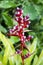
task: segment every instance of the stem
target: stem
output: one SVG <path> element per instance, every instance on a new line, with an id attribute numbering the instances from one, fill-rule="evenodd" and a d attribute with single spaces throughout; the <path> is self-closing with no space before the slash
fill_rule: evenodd
<path id="1" fill-rule="evenodd" d="M 24 65 L 24 58 L 22 53 L 21 52 L 22 63 L 22 65 Z"/>
<path id="2" fill-rule="evenodd" d="M 15 49 L 20 46 L 20 44 L 16 46 Z"/>
<path id="3" fill-rule="evenodd" d="M 24 65 L 24 57 L 23 53 L 21 53 L 22 63 L 22 65 Z M 21 51 L 23 51 L 23 46 L 21 42 Z"/>
<path id="4" fill-rule="evenodd" d="M 13 33 L 9 34 L 11 33 L 7 33 L 8 36 L 16 36 L 20 37 L 17 35 L 16 35 Z"/>

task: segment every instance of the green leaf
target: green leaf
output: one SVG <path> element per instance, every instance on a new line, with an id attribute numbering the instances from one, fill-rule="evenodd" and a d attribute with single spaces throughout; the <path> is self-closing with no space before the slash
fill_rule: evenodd
<path id="1" fill-rule="evenodd" d="M 43 61 L 43 50 L 42 50 L 38 60 L 37 61 L 36 65 L 42 65 Z"/>
<path id="2" fill-rule="evenodd" d="M 39 1 L 37 0 L 32 0 L 32 2 L 37 3 Z"/>
<path id="3" fill-rule="evenodd" d="M 41 24 L 43 27 L 43 16 L 41 20 Z"/>
<path id="4" fill-rule="evenodd" d="M 38 58 L 37 54 L 35 57 L 32 65 L 36 65 Z"/>
<path id="5" fill-rule="evenodd" d="M 37 50 L 35 50 L 38 42 L 39 41 L 38 38 L 34 38 L 33 43 L 32 41 L 32 45 L 30 45 L 29 49 L 30 47 L 30 52 L 33 52 Z"/>
<path id="6" fill-rule="evenodd" d="M 19 38 L 15 36 L 11 36 L 10 40 L 11 40 L 12 43 L 16 43 L 20 41 L 20 39 Z"/>
<path id="7" fill-rule="evenodd" d="M 0 8 L 6 8 L 4 9 L 14 7 L 17 5 L 13 3 L 15 2 L 11 1 L 9 1 L 3 0 L 5 1 L 0 1 Z"/>
<path id="8" fill-rule="evenodd" d="M 43 26 L 41 25 L 37 25 L 32 28 L 36 30 L 37 31 L 41 31 L 39 32 L 43 31 Z"/>
<path id="9" fill-rule="evenodd" d="M 16 55 L 15 58 L 14 58 L 14 56 L 10 56 L 14 54 L 15 50 L 12 44 L 11 41 L 2 34 L 0 31 L 0 39 L 2 41 L 5 48 L 5 51 L 4 51 L 4 56 L 3 56 L 3 65 L 7 65 L 7 62 L 8 62 L 9 57 L 10 59 L 9 62 L 12 62 L 12 65 L 14 65 L 14 59 L 16 58 Z M 4 40 L 4 41 L 3 41 Z M 13 57 L 13 58 L 12 57 Z M 12 61 L 13 60 L 13 61 Z"/>
<path id="10" fill-rule="evenodd" d="M 2 62 L 3 61 L 0 61 L 0 65 L 3 65 Z"/>
<path id="11" fill-rule="evenodd" d="M 42 3 L 43 5 L 43 0 L 38 0 L 38 3 Z"/>
<path id="12" fill-rule="evenodd" d="M 2 57 L 3 59 L 1 52 L 0 54 L 0 61 L 2 61 Z"/>
<path id="13" fill-rule="evenodd" d="M 0 31 L 6 33 L 7 31 L 1 24 L 0 27 Z"/>
<path id="14" fill-rule="evenodd" d="M 5 22 L 9 27 L 13 26 L 13 21 L 11 17 L 6 13 L 3 13 L 3 17 L 5 21 Z"/>
<path id="15" fill-rule="evenodd" d="M 10 40 L 6 37 L 0 32 L 0 39 L 3 43 L 4 47 L 6 48 L 6 47 L 11 45 L 12 49 L 13 47 L 13 46 Z M 4 40 L 4 41 L 3 42 L 3 40 Z"/>
<path id="16" fill-rule="evenodd" d="M 33 58 L 34 54 L 33 52 L 36 51 L 36 47 L 38 42 L 38 39 L 36 37 L 33 41 L 32 45 L 30 45 L 29 50 L 30 48 L 30 52 L 33 53 L 30 57 L 25 60 L 25 65 L 31 65 L 31 62 Z"/>
<path id="17" fill-rule="evenodd" d="M 43 18 L 43 5 L 35 5 L 35 7 L 41 19 L 42 16 Z"/>
<path id="18" fill-rule="evenodd" d="M 34 6 L 34 4 L 30 4 L 30 2 L 27 6 L 26 4 L 23 9 L 24 9 L 24 15 L 29 15 L 31 20 L 37 19 L 38 15 L 37 11 Z"/>

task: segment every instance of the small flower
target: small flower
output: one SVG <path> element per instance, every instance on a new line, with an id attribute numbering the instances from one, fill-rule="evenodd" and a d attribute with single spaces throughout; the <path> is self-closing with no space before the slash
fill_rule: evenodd
<path id="1" fill-rule="evenodd" d="M 22 16 L 23 12 L 23 10 L 19 8 L 17 8 L 15 14 L 16 17 L 18 17 Z"/>
<path id="2" fill-rule="evenodd" d="M 28 58 L 31 54 L 30 53 L 26 53 L 28 54 L 24 55 L 24 59 Z"/>
<path id="3" fill-rule="evenodd" d="M 27 40 L 29 40 L 33 38 L 33 36 L 29 35 L 27 38 Z"/>
<path id="4" fill-rule="evenodd" d="M 17 49 L 16 54 L 21 54 L 22 52 L 22 51 Z"/>
<path id="5" fill-rule="evenodd" d="M 29 16 L 25 16 L 23 20 L 24 22 L 25 20 L 25 22 L 29 20 Z"/>
<path id="6" fill-rule="evenodd" d="M 22 43 L 25 43 L 26 39 L 26 36 L 21 36 L 21 38 L 20 38 Z"/>

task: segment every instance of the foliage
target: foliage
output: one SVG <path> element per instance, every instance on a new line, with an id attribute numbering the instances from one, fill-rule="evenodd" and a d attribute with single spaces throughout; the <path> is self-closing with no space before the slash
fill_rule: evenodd
<path id="1" fill-rule="evenodd" d="M 29 29 L 33 31 L 26 33 L 26 35 L 29 34 L 33 36 L 34 37 L 33 40 L 29 41 L 31 42 L 26 42 L 28 49 L 29 47 L 30 53 L 34 52 L 31 56 L 26 59 L 25 58 L 24 65 L 43 65 L 43 0 L 17 0 L 19 1 L 15 0 L 10 1 L 12 0 L 0 0 L 0 65 L 22 65 L 22 61 L 20 55 L 16 54 L 18 55 L 15 54 L 16 46 L 18 47 L 20 45 L 20 41 L 18 37 L 14 36 L 16 37 L 11 37 L 13 36 L 9 37 L 7 35 L 7 31 L 8 33 L 9 29 L 13 27 L 13 26 L 18 24 L 14 19 L 14 13 L 17 6 L 22 7 L 23 11 L 24 9 L 24 14 L 22 15 L 29 15 L 31 23 Z M 25 53 L 26 53 L 26 51 L 22 51 Z"/>

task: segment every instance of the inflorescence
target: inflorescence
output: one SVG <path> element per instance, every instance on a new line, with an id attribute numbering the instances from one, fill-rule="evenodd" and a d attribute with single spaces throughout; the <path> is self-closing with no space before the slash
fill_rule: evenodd
<path id="1" fill-rule="evenodd" d="M 18 36 L 20 38 L 21 44 L 21 49 L 16 51 L 16 54 L 21 54 L 21 55 L 22 60 L 26 59 L 27 58 L 32 54 L 29 53 L 29 49 L 27 47 L 25 43 L 27 41 L 31 41 L 29 40 L 33 38 L 34 37 L 30 35 L 26 37 L 24 34 L 26 32 L 25 28 L 28 28 L 31 22 L 30 23 L 29 16 L 27 16 L 23 17 L 23 10 L 22 9 L 17 7 L 15 14 L 15 20 L 19 23 L 12 28 L 14 29 L 10 29 L 9 33 L 7 34 L 10 36 Z M 25 47 L 28 51 L 28 53 L 25 55 L 22 54 L 24 52 L 22 52 Z"/>

